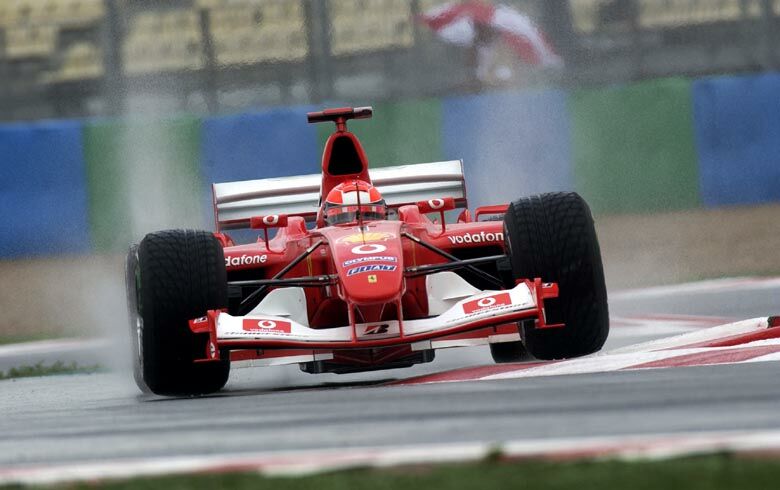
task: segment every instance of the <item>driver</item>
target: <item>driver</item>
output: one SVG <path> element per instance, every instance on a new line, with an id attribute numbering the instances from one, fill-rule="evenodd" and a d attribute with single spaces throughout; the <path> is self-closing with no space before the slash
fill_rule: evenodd
<path id="1" fill-rule="evenodd" d="M 386 218 L 386 204 L 378 190 L 369 183 L 359 180 L 350 180 L 335 186 L 328 194 L 325 202 L 324 213 L 325 222 L 330 226 L 358 221 L 358 212 L 363 220 L 382 220 Z"/>

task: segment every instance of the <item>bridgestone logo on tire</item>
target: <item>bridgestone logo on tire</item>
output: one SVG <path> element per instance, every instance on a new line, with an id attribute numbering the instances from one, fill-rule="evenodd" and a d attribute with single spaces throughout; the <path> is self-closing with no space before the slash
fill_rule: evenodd
<path id="1" fill-rule="evenodd" d="M 245 255 L 238 256 L 225 256 L 225 263 L 226 267 L 232 267 L 248 265 L 256 265 L 265 263 L 267 260 L 267 255 Z"/>
<path id="2" fill-rule="evenodd" d="M 449 236 L 448 237 L 452 244 L 466 244 L 492 242 L 503 242 L 504 238 L 503 232 L 485 232 L 483 231 L 479 233 Z"/>

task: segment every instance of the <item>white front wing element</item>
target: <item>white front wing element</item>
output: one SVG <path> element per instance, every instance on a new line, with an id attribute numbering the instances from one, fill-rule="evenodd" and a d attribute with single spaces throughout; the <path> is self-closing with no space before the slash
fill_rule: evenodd
<path id="1" fill-rule="evenodd" d="M 433 333 L 451 329 L 474 322 L 537 308 L 533 294 L 525 282 L 510 290 L 502 291 L 485 291 L 461 300 L 440 315 L 430 318 L 415 320 L 405 320 L 403 324 L 404 336 L 410 336 Z M 232 316 L 226 313 L 220 313 L 217 318 L 217 335 L 219 340 L 258 340 L 302 342 L 349 342 L 353 340 L 353 328 L 348 326 L 325 329 L 312 329 L 289 318 L 269 315 L 250 315 L 242 317 Z M 356 324 L 357 340 L 366 341 L 400 337 L 400 326 L 398 321 Z"/>
<path id="2" fill-rule="evenodd" d="M 460 276 L 454 272 L 447 271 L 433 274 L 426 276 L 426 287 L 428 299 L 429 315 L 434 316 L 442 314 L 454 306 L 458 301 L 482 292 L 470 284 Z"/>
<path id="3" fill-rule="evenodd" d="M 289 288 L 281 288 L 272 290 L 249 314 L 251 316 L 260 316 L 283 317 L 302 325 L 308 327 L 308 319 L 305 292 L 303 288 L 297 287 L 291 287 Z"/>

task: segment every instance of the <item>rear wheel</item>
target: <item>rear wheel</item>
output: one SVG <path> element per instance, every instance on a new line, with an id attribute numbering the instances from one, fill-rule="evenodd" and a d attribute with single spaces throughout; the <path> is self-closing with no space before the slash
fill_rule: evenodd
<path id="1" fill-rule="evenodd" d="M 197 395 L 219 391 L 227 382 L 230 366 L 228 358 L 214 362 L 196 363 L 192 361 L 206 357 L 208 335 L 194 335 L 189 328 L 188 320 L 206 315 L 207 310 L 227 307 L 227 285 L 223 251 L 218 241 L 208 232 L 188 230 L 173 230 L 148 234 L 138 247 L 135 285 L 138 300 L 137 311 L 141 322 L 139 330 L 139 368 L 145 385 L 154 393 L 168 395 Z"/>
<path id="2" fill-rule="evenodd" d="M 544 194 L 518 200 L 509 206 L 504 219 L 507 252 L 511 260 L 513 276 L 516 280 L 540 278 L 546 282 L 556 282 L 559 287 L 559 297 L 545 301 L 547 324 L 565 323 L 565 327 L 539 331 L 531 324 L 523 325 L 523 336 L 526 348 L 535 357 L 541 359 L 555 359 L 581 356 L 597 351 L 603 346 L 609 331 L 607 296 L 600 250 L 591 213 L 586 203 L 578 194 L 570 192 Z"/>

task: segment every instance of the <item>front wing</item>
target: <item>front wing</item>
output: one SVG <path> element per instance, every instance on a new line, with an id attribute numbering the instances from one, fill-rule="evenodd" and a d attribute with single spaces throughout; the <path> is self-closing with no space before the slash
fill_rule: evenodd
<path id="1" fill-rule="evenodd" d="M 422 319 L 366 323 L 323 329 L 313 329 L 285 317 L 264 315 L 233 316 L 223 311 L 210 310 L 207 316 L 189 321 L 193 333 L 208 333 L 210 338 L 205 358 L 196 362 L 217 361 L 220 357 L 220 351 L 241 349 L 255 352 L 230 357 L 234 360 L 272 358 L 280 359 L 272 351 L 296 358 L 296 362 L 327 359 L 329 352 L 339 349 L 360 349 L 409 345 L 413 351 L 439 347 L 463 345 L 453 341 L 462 333 L 479 331 L 475 337 L 483 337 L 487 343 L 493 335 L 495 341 L 520 340 L 516 324 L 523 319 L 536 320 L 536 328 L 552 328 L 560 326 L 545 324 L 544 300 L 558 296 L 557 284 L 536 281 L 521 281 L 512 289 L 501 291 L 484 291 L 461 300 L 438 316 Z M 499 328 L 508 324 L 510 328 Z M 262 355 L 266 349 L 270 354 Z M 437 346 L 437 340 L 443 341 Z"/>

